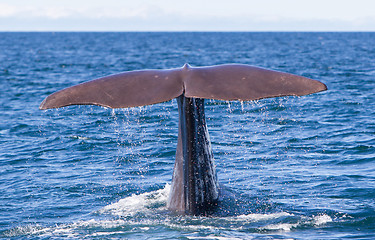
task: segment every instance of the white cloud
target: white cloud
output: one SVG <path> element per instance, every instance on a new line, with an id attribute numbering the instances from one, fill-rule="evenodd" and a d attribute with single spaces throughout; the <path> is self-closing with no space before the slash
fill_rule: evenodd
<path id="1" fill-rule="evenodd" d="M 14 6 L 8 4 L 4 4 L 0 3 L 0 17 L 9 17 L 14 16 L 17 12 L 17 8 Z"/>
<path id="2" fill-rule="evenodd" d="M 55 18 L 66 17 L 71 15 L 69 10 L 56 7 L 39 7 L 24 5 L 26 6 L 18 6 L 7 4 L 0 4 L 0 17 L 20 17 L 24 18 L 39 17 L 45 17 L 55 19 Z"/>
<path id="3" fill-rule="evenodd" d="M 39 17 L 51 19 L 68 18 L 115 18 L 140 18 L 144 19 L 155 16 L 160 16 L 166 13 L 161 8 L 155 5 L 146 5 L 146 4 L 135 6 L 120 6 L 118 7 L 110 5 L 102 6 L 92 5 L 73 7 L 69 5 L 64 6 L 60 5 L 53 5 L 53 4 L 44 6 L 34 5 L 28 5 L 20 6 L 8 4 L 0 4 L 0 17 L 17 17 L 28 18 Z"/>
<path id="4" fill-rule="evenodd" d="M 107 18 L 120 19 L 135 18 L 146 19 L 155 17 L 159 17 L 165 15 L 164 11 L 160 8 L 156 6 L 148 5 L 142 5 L 135 7 L 122 7 L 114 8 L 110 7 L 102 8 L 92 8 L 86 9 L 81 12 L 81 15 L 90 18 Z"/>
<path id="5" fill-rule="evenodd" d="M 295 31 L 303 30 L 307 31 L 316 30 L 329 31 L 336 30 L 375 30 L 375 14 L 373 10 L 375 6 L 375 1 L 369 0 L 344 1 L 340 0 L 317 0 L 313 1 L 283 0 L 230 0 L 192 0 L 186 1 L 164 0 L 139 0 L 135 1 L 101 0 L 70 0 L 58 1 L 36 0 L 31 1 L 27 0 L 3 0 L 4 3 L 0 4 L 0 30 L 30 30 L 34 29 L 57 30 L 106 30 L 116 31 L 137 30 L 167 30 L 192 31 L 196 30 L 203 31 L 207 30 L 222 31 L 248 31 L 257 30 Z M 102 26 L 100 29 L 95 26 Z"/>

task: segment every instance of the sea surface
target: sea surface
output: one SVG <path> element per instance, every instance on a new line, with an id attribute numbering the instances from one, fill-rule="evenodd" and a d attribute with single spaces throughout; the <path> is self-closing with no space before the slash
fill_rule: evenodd
<path id="1" fill-rule="evenodd" d="M 0 239 L 375 239 L 375 33 L 183 33 L 51 33 L 0 33 Z M 223 195 L 215 212 L 209 216 L 177 216 L 167 211 L 166 206 L 172 174 L 177 140 L 178 114 L 176 100 L 150 106 L 115 110 L 94 106 L 74 106 L 44 111 L 37 109 L 46 96 L 60 89 L 103 76 L 130 70 L 180 68 L 185 62 L 193 66 L 201 66 L 230 63 L 242 63 L 301 75 L 322 81 L 328 86 L 328 91 L 301 97 L 286 97 L 247 102 L 206 101 L 206 115 L 220 184 L 226 188 L 228 193 Z"/>

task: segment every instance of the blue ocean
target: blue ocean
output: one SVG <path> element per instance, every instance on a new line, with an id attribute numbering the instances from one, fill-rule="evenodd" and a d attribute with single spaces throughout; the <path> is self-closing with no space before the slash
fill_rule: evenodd
<path id="1" fill-rule="evenodd" d="M 74 32 L 9 33 L 2 32 L 0 38 L 0 239 L 345 239 L 375 239 L 375 33 L 306 33 L 302 32 L 270 33 L 158 32 L 104 33 Z M 107 75 L 133 70 L 179 68 L 187 63 L 194 67 L 230 63 L 241 63 L 300 75 L 319 80 L 327 85 L 328 91 L 301 97 L 284 97 L 245 102 L 207 100 L 205 105 L 207 121 L 220 185 L 226 188 L 228 193 L 221 198 L 217 209 L 210 216 L 178 216 L 167 211 L 166 206 L 172 176 L 178 132 L 178 114 L 176 100 L 149 106 L 115 110 L 96 106 L 73 106 L 43 111 L 39 110 L 39 105 L 46 96 L 63 88 Z"/>

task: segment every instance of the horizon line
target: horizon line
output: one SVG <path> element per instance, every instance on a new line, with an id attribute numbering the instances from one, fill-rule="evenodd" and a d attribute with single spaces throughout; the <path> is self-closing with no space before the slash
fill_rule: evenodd
<path id="1" fill-rule="evenodd" d="M 140 33 L 375 33 L 375 30 L 1 30 L 0 28 L 0 33 L 82 33 Z"/>

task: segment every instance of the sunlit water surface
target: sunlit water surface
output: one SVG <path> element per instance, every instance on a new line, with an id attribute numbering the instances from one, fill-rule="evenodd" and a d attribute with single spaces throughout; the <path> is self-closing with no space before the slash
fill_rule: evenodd
<path id="1" fill-rule="evenodd" d="M 370 239 L 375 238 L 375 49 L 375 33 L 0 33 L 0 177 L 0 238 L 13 239 L 208 239 Z M 194 66 L 230 63 L 243 63 L 293 73 L 320 80 L 328 85 L 329 91 L 302 97 L 289 97 L 247 102 L 206 101 L 206 114 L 220 183 L 226 190 L 212 216 L 177 216 L 168 212 L 166 206 L 173 168 L 177 136 L 178 113 L 176 101 L 138 108 L 112 110 L 93 106 L 75 106 L 45 111 L 38 110 L 39 103 L 49 94 L 66 87 L 99 77 L 124 71 L 149 68 L 160 69 L 180 67 L 187 62 Z"/>

